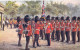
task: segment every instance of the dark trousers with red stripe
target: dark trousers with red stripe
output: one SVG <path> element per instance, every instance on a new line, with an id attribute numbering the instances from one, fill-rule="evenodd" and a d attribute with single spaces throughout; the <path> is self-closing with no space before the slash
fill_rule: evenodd
<path id="1" fill-rule="evenodd" d="M 80 32 L 79 30 L 77 35 L 78 39 L 78 42 L 80 42 Z"/>
<path id="2" fill-rule="evenodd" d="M 40 36 L 42 40 L 43 38 L 43 30 L 40 30 Z"/>
<path id="3" fill-rule="evenodd" d="M 50 33 L 46 33 L 46 35 L 48 46 L 50 46 Z"/>
<path id="4" fill-rule="evenodd" d="M 28 49 L 29 42 L 30 40 L 30 36 L 26 36 L 26 49 Z"/>
<path id="5" fill-rule="evenodd" d="M 53 39 L 54 41 L 55 37 L 54 29 L 51 36 L 52 41 Z"/>
<path id="6" fill-rule="evenodd" d="M 35 47 L 35 41 L 37 44 L 38 47 L 39 45 L 39 41 L 38 43 L 39 37 L 39 35 L 37 34 L 35 34 L 34 42 L 33 43 L 33 47 Z"/>
<path id="7" fill-rule="evenodd" d="M 61 31 L 61 36 L 62 40 L 60 41 L 64 42 L 65 38 L 65 32 L 63 31 Z"/>
<path id="8" fill-rule="evenodd" d="M 66 31 L 66 40 L 67 38 L 66 42 L 69 43 L 70 39 L 70 31 Z"/>
<path id="9" fill-rule="evenodd" d="M 72 32 L 72 40 L 75 45 L 76 42 L 76 32 Z"/>
<path id="10" fill-rule="evenodd" d="M 61 40 L 60 39 L 60 31 L 58 30 L 56 30 L 56 33 L 57 41 Z"/>

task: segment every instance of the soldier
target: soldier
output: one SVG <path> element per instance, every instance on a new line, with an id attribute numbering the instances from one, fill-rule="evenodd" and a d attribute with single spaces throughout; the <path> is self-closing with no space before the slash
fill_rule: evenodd
<path id="1" fill-rule="evenodd" d="M 12 19 L 10 19 L 10 26 L 12 29 Z"/>
<path id="2" fill-rule="evenodd" d="M 60 24 L 59 19 L 60 18 L 56 17 L 56 34 L 57 40 L 55 41 L 59 41 L 60 39 Z"/>
<path id="3" fill-rule="evenodd" d="M 52 36 L 51 37 L 53 41 L 55 38 L 55 21 L 53 20 L 55 20 L 53 16 L 51 19 L 51 23 L 53 28 Z"/>
<path id="4" fill-rule="evenodd" d="M 77 22 L 78 26 L 78 32 L 77 36 L 78 38 L 78 42 L 80 42 L 80 17 L 77 18 L 78 24 Z"/>
<path id="5" fill-rule="evenodd" d="M 17 21 L 19 25 L 18 26 L 18 38 L 19 36 L 18 46 L 22 46 L 21 43 L 21 39 L 23 31 L 22 23 L 20 17 L 17 17 Z"/>
<path id="6" fill-rule="evenodd" d="M 40 18 L 40 22 L 41 26 L 40 29 L 40 33 L 41 39 L 43 39 L 43 35 L 45 34 L 43 34 L 44 22 L 43 24 L 44 18 Z"/>
<path id="7" fill-rule="evenodd" d="M 75 45 L 76 42 L 76 38 L 77 26 L 76 20 L 76 16 L 75 15 L 72 19 L 73 23 L 72 21 L 72 40 Z"/>
<path id="8" fill-rule="evenodd" d="M 65 26 L 64 17 L 62 15 L 61 20 L 61 38 L 62 38 L 61 42 L 64 42 L 65 38 Z"/>
<path id="9" fill-rule="evenodd" d="M 52 25 L 50 22 L 50 16 L 49 14 L 46 18 L 45 30 L 47 41 L 48 45 L 46 46 L 50 46 L 51 44 L 51 38 L 50 40 L 51 37 L 50 32 L 51 34 L 53 30 Z"/>
<path id="10" fill-rule="evenodd" d="M 30 19 L 28 15 L 25 16 L 25 18 L 24 18 L 25 20 L 24 21 L 26 22 L 27 27 L 26 26 L 24 31 L 25 31 L 25 37 L 26 37 L 26 47 L 25 50 L 31 50 L 28 48 L 28 45 L 30 40 L 30 36 L 32 35 L 31 23 L 30 23 Z M 27 21 L 26 21 L 27 20 Z"/>
<path id="11" fill-rule="evenodd" d="M 36 48 L 35 46 L 35 42 L 36 42 L 38 47 L 40 47 L 38 40 L 39 40 L 40 29 L 41 25 L 40 27 L 39 17 L 37 15 L 35 18 L 35 34 L 34 38 L 33 47 Z"/>
<path id="12" fill-rule="evenodd" d="M 66 38 L 67 38 L 66 42 L 69 43 L 70 39 L 70 33 L 71 27 L 70 18 L 69 15 L 66 19 L 65 28 Z"/>

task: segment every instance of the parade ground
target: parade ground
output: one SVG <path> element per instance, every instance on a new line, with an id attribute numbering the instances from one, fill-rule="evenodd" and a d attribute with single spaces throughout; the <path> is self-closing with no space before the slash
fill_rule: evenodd
<path id="1" fill-rule="evenodd" d="M 21 44 L 22 42 L 22 46 L 20 47 L 17 46 L 18 38 L 17 33 L 15 28 L 9 29 L 11 28 L 6 28 L 5 26 L 5 31 L 0 30 L 0 50 L 25 50 L 25 37 L 22 37 Z M 30 38 L 30 41 L 29 46 L 30 50 L 80 50 L 80 43 L 78 41 L 76 44 L 72 44 L 70 41 L 70 43 L 62 42 L 51 41 L 51 46 L 45 46 L 47 45 L 47 41 L 45 40 L 39 40 L 39 42 L 41 46 L 42 47 L 33 48 L 32 46 L 33 42 L 32 44 L 32 38 Z"/>

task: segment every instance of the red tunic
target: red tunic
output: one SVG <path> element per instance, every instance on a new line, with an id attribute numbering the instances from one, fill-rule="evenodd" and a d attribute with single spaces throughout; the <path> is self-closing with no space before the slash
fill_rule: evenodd
<path id="1" fill-rule="evenodd" d="M 35 26 L 35 34 L 38 34 L 39 36 L 40 30 L 41 25 L 36 23 Z"/>
<path id="2" fill-rule="evenodd" d="M 26 29 L 27 31 L 28 29 L 28 34 L 25 36 L 31 36 L 32 34 L 32 32 L 31 25 L 28 25 Z"/>
<path id="3" fill-rule="evenodd" d="M 53 30 L 55 30 L 55 22 L 51 22 Z"/>
<path id="4" fill-rule="evenodd" d="M 69 22 L 65 24 L 66 30 L 64 31 L 70 31 L 71 29 L 71 23 Z"/>
<path id="5" fill-rule="evenodd" d="M 45 28 L 46 26 L 45 30 L 47 34 L 51 32 L 52 30 L 53 32 L 53 28 L 51 22 L 50 24 L 46 23 L 46 24 Z"/>
<path id="6" fill-rule="evenodd" d="M 80 23 L 79 25 L 80 21 L 78 24 L 78 31 L 80 31 Z"/>
<path id="7" fill-rule="evenodd" d="M 61 31 L 64 31 L 65 29 L 65 23 L 63 22 L 61 22 Z"/>
<path id="8" fill-rule="evenodd" d="M 56 22 L 56 30 L 60 30 L 60 22 Z"/>
<path id="9" fill-rule="evenodd" d="M 43 30 L 44 24 L 42 22 L 41 25 L 40 29 Z"/>
<path id="10" fill-rule="evenodd" d="M 20 34 L 24 33 L 23 32 L 23 27 L 20 23 L 18 29 L 21 29 L 19 33 Z"/>
<path id="11" fill-rule="evenodd" d="M 77 26 L 78 26 L 76 22 L 74 23 L 72 23 L 72 32 L 76 32 L 77 30 Z"/>

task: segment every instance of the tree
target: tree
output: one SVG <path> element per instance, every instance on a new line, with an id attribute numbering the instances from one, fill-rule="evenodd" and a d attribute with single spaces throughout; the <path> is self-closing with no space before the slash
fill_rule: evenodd
<path id="1" fill-rule="evenodd" d="M 6 15 L 11 15 L 9 16 L 14 17 L 17 13 L 18 7 L 17 3 L 16 5 L 14 0 L 14 2 L 10 1 L 8 1 L 5 6 L 4 9 Z"/>
<path id="2" fill-rule="evenodd" d="M 27 6 L 26 10 L 27 9 L 26 13 L 32 15 L 33 16 L 41 13 L 41 8 L 40 1 L 26 1 L 27 5 Z"/>
<path id="3" fill-rule="evenodd" d="M 59 14 L 64 15 L 68 14 L 69 12 L 69 10 L 68 6 L 61 3 L 58 3 L 54 2 L 56 3 L 50 2 L 52 3 L 48 3 L 46 6 L 46 11 L 54 15 L 58 16 Z"/>

